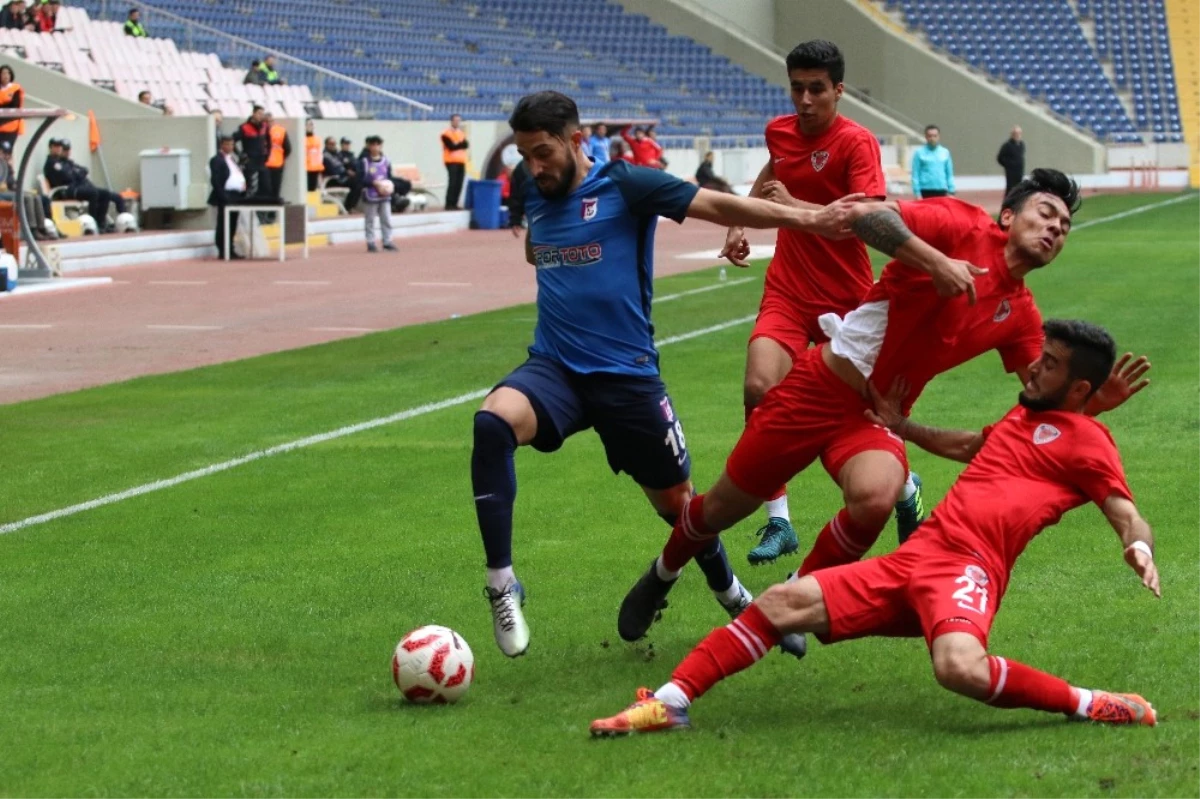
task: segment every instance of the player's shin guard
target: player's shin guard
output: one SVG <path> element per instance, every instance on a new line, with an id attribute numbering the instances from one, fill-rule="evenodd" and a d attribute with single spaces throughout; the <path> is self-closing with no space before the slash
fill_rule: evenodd
<path id="1" fill-rule="evenodd" d="M 674 528 L 661 556 L 662 563 L 665 569 L 674 572 L 681 570 L 688 561 L 704 550 L 717 535 L 718 531 L 712 530 L 705 524 L 703 512 L 703 494 L 697 494 L 689 501 Z"/>
<path id="2" fill-rule="evenodd" d="M 511 426 L 503 419 L 488 411 L 478 411 L 474 418 L 474 445 L 471 464 L 472 482 L 478 522 L 483 541 L 488 569 L 501 569 L 512 565 L 511 550 L 513 509 L 516 493 L 514 458 L 516 439 Z"/>
<path id="3" fill-rule="evenodd" d="M 729 624 L 710 633 L 679 665 L 672 674 L 671 681 L 683 690 L 689 700 L 694 700 L 705 693 L 719 681 L 751 666 L 781 641 L 780 633 L 755 604 L 751 604 L 740 616 Z"/>
<path id="4" fill-rule="evenodd" d="M 814 571 L 857 561 L 870 549 L 878 538 L 881 530 L 863 527 L 854 522 L 847 509 L 843 508 L 837 514 L 821 531 L 814 543 L 813 548 L 800 567 L 798 574 L 802 576 Z"/>
<path id="5" fill-rule="evenodd" d="M 984 702 L 998 708 L 1026 708 L 1068 714 L 1072 714 L 1077 710 L 1078 698 L 1070 685 L 1060 678 L 1006 658 L 988 655 L 988 661 L 990 673 L 989 696 Z"/>

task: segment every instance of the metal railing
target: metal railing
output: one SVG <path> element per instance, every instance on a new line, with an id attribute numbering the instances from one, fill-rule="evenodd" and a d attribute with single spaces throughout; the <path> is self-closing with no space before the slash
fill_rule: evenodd
<path id="1" fill-rule="evenodd" d="M 140 8 L 143 23 L 154 38 L 172 38 L 181 50 L 216 53 L 226 67 L 248 70 L 252 61 L 273 54 L 277 60 L 277 69 L 289 84 L 308 86 L 316 100 L 352 101 L 360 117 L 386 119 L 427 119 L 434 107 L 408 97 L 387 91 L 357 79 L 291 56 L 250 40 L 230 34 L 159 8 L 140 0 L 99 0 L 90 4 L 89 11 L 97 10 L 93 18 L 124 23 L 130 8 Z"/>

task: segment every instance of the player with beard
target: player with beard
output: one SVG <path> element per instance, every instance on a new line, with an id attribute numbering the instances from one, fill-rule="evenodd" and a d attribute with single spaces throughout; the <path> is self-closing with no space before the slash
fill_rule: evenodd
<path id="1" fill-rule="evenodd" d="M 669 682 L 654 692 L 641 688 L 636 702 L 621 714 L 591 723 L 593 736 L 662 731 L 687 727 L 689 705 L 720 681 L 752 665 L 785 634 L 815 633 L 825 644 L 868 636 L 925 637 L 937 682 L 950 691 L 999 708 L 1027 708 L 1110 724 L 1156 725 L 1155 708 L 1141 696 L 1074 687 L 1058 677 L 987 651 L 988 634 L 1018 558 L 1032 539 L 1071 510 L 1090 501 L 1100 508 L 1122 543 L 1125 560 L 1148 590 L 1161 597 L 1159 577 L 1153 557 L 1153 534 L 1134 504 L 1114 441 L 1106 428 L 1084 412 L 1112 372 L 1116 355 L 1114 341 L 1104 329 L 1086 322 L 1049 320 L 1039 357 L 1030 367 L 1017 407 L 981 432 L 943 430 L 915 425 L 900 411 L 908 383 L 898 378 L 886 398 L 873 392 L 874 407 L 866 418 L 936 455 L 969 464 L 931 517 L 893 554 L 818 571 L 792 582 L 773 586 L 728 626 L 715 630 L 680 663 Z"/>
<path id="2" fill-rule="evenodd" d="M 522 98 L 509 121 L 535 191 L 526 191 L 526 258 L 537 274 L 537 322 L 528 360 L 497 384 L 475 416 L 471 470 L 477 516 L 487 560 L 486 596 L 491 606 L 497 644 L 509 658 L 525 654 L 530 640 L 522 609 L 526 593 L 512 566 L 512 519 L 516 488 L 514 450 L 527 444 L 542 452 L 556 451 L 570 435 L 594 426 L 614 472 L 626 472 L 639 484 L 658 513 L 671 525 L 693 494 L 684 430 L 660 377 L 651 316 L 654 232 L 659 215 L 681 223 L 687 216 L 721 224 L 763 228 L 786 227 L 834 235 L 846 232 L 845 221 L 858 196 L 848 196 L 814 211 L 700 189 L 662 171 L 635 167 L 623 161 L 597 165 L 584 154 L 578 111 L 570 97 L 549 90 Z M 695 553 L 711 588 L 727 611 L 736 616 L 752 599 L 736 580 L 718 538 Z"/>

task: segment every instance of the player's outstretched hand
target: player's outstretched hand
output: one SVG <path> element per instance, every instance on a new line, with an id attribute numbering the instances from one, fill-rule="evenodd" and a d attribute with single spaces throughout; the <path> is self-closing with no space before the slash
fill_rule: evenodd
<path id="1" fill-rule="evenodd" d="M 864 414 L 870 422 L 885 427 L 894 431 L 903 423 L 904 419 L 901 410 L 902 403 L 909 393 L 911 385 L 902 377 L 897 377 L 893 382 L 886 395 L 881 395 L 872 381 L 868 381 L 867 386 L 874 408 L 865 410 Z"/>
<path id="2" fill-rule="evenodd" d="M 1086 412 L 1094 416 L 1120 406 L 1131 397 L 1148 386 L 1150 381 L 1144 376 L 1152 366 L 1145 355 L 1134 358 L 1128 351 L 1117 360 L 1109 377 L 1089 401 Z"/>
<path id="3" fill-rule="evenodd" d="M 1152 557 L 1143 550 L 1130 547 L 1125 550 L 1125 559 L 1127 563 L 1141 579 L 1144 586 L 1154 593 L 1156 597 L 1161 598 L 1161 592 L 1158 572 Z"/>
<path id="4" fill-rule="evenodd" d="M 931 273 L 935 288 L 939 296 L 946 297 L 952 297 L 967 293 L 969 305 L 974 305 L 976 301 L 975 277 L 987 273 L 987 269 L 978 267 L 966 261 L 949 258 L 943 258 L 938 268 Z"/>
<path id="5" fill-rule="evenodd" d="M 747 259 L 750 252 L 750 245 L 744 234 L 744 229 L 739 227 L 730 227 L 728 231 L 724 247 L 719 254 L 719 257 L 727 259 L 734 265 L 744 268 L 749 266 Z"/>
<path id="6" fill-rule="evenodd" d="M 863 193 L 853 193 L 845 196 L 813 212 L 808 225 L 799 226 L 809 232 L 829 238 L 838 239 L 847 238 L 854 235 L 849 226 L 849 218 L 854 208 L 867 196 Z"/>
<path id="7" fill-rule="evenodd" d="M 794 206 L 796 202 L 782 182 L 775 180 L 771 180 L 764 183 L 762 187 L 762 194 L 763 198 L 781 205 Z"/>

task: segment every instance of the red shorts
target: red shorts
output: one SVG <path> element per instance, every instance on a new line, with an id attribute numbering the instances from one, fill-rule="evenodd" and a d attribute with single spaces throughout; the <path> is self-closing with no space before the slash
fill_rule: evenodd
<path id="1" fill-rule="evenodd" d="M 863 413 L 869 404 L 826 366 L 821 357 L 821 346 L 801 352 L 784 381 L 768 391 L 749 418 L 746 426 L 726 465 L 726 472 L 737 487 L 755 497 L 770 498 L 791 479 L 818 459 L 836 483 L 843 466 L 855 455 L 866 451 L 881 450 L 893 454 L 907 473 L 908 467 L 904 442 L 890 430 L 867 421 Z"/>
<path id="2" fill-rule="evenodd" d="M 829 633 L 818 637 L 824 644 L 867 636 L 924 637 L 930 647 L 935 636 L 948 632 L 966 632 L 975 636 L 985 648 L 993 619 L 1002 597 L 1007 575 L 1003 581 L 988 572 L 982 559 L 970 553 L 948 550 L 935 533 L 923 528 L 897 550 L 887 555 L 818 571 L 812 573 L 822 590 L 830 624 Z"/>
<path id="3" fill-rule="evenodd" d="M 813 344 L 823 343 L 829 340 L 819 326 L 818 317 L 826 311 L 803 311 L 794 303 L 786 300 L 769 291 L 764 294 L 756 321 L 749 339 L 750 343 L 759 338 L 768 338 L 782 346 L 794 361 Z"/>

